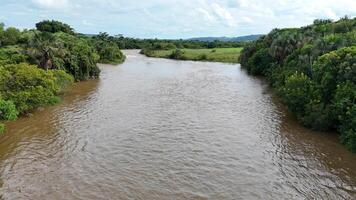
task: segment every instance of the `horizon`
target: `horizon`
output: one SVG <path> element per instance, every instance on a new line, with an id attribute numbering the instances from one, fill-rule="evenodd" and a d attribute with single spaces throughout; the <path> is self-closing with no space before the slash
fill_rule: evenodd
<path id="1" fill-rule="evenodd" d="M 275 28 L 295 28 L 312 24 L 315 19 L 328 19 L 337 20 L 344 16 L 356 17 L 356 2 L 351 0 L 341 0 L 336 4 L 330 0 L 323 1 L 319 0 L 310 1 L 304 0 L 297 1 L 269 0 L 264 1 L 230 0 L 214 1 L 216 0 L 171 1 L 155 0 L 148 2 L 113 0 L 91 0 L 87 1 L 79 0 L 32 0 L 28 1 L 22 0 L 15 2 L 4 0 L 0 9 L 0 19 L 5 25 L 22 29 L 28 29 L 35 28 L 36 23 L 43 20 L 57 20 L 69 24 L 77 33 L 96 34 L 100 32 L 106 32 L 112 35 L 122 34 L 124 37 L 146 39 L 188 39 L 200 37 L 238 37 L 250 35 L 266 34 Z M 92 13 L 88 17 L 87 13 Z"/>

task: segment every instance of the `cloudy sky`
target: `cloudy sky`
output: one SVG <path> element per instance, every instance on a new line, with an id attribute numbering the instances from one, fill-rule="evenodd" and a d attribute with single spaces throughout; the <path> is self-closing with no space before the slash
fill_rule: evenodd
<path id="1" fill-rule="evenodd" d="M 309 24 L 316 18 L 324 18 L 337 19 L 345 15 L 356 17 L 356 0 L 0 0 L 0 22 L 20 28 L 32 28 L 36 22 L 45 19 L 53 19 L 62 21 L 71 25 L 77 32 L 90 33 L 107 32 L 111 34 L 122 34 L 129 37 L 150 38 L 187 38 L 199 36 L 238 36 L 251 34 L 266 33 L 276 27 L 297 27 Z"/>

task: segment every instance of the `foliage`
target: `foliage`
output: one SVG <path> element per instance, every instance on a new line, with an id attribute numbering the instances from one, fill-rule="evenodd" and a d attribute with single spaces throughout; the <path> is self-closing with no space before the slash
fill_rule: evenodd
<path id="1" fill-rule="evenodd" d="M 157 50 L 143 49 L 140 53 L 147 55 L 145 56 L 154 57 L 167 58 L 183 60 L 206 61 L 220 62 L 235 63 L 238 61 L 238 58 L 242 49 L 243 48 L 217 48 L 213 49 L 185 49 L 163 50 Z"/>
<path id="2" fill-rule="evenodd" d="M 4 124 L 0 123 L 0 134 L 3 134 L 4 133 L 6 128 Z"/>
<path id="3" fill-rule="evenodd" d="M 74 30 L 69 25 L 58 21 L 52 20 L 46 20 L 36 23 L 36 27 L 38 31 L 45 32 L 55 33 L 59 32 L 63 32 L 69 34 L 74 34 Z"/>
<path id="4" fill-rule="evenodd" d="M 60 44 L 64 47 L 62 48 L 63 52 L 60 54 L 53 57 L 53 63 L 56 69 L 62 69 L 66 71 L 74 76 L 75 80 L 86 80 L 91 78 L 95 78 L 99 77 L 100 71 L 96 64 L 98 61 L 98 57 L 94 47 L 91 45 L 90 41 L 84 38 L 80 38 L 70 35 L 63 33 L 56 33 L 55 36 Z"/>
<path id="5" fill-rule="evenodd" d="M 29 40 L 26 46 L 27 46 L 27 53 L 30 57 L 33 62 L 38 65 L 43 69 L 47 70 L 52 68 L 54 66 L 53 65 L 52 61 L 55 56 L 55 54 L 61 54 L 61 49 L 60 44 L 56 41 L 56 37 L 52 34 L 47 32 L 33 32 L 35 33 Z"/>
<path id="6" fill-rule="evenodd" d="M 94 37 L 93 40 L 94 45 L 98 54 L 100 58 L 97 62 L 104 63 L 113 64 L 117 64 L 121 63 L 125 60 L 125 56 L 123 54 L 120 50 L 119 46 L 115 43 L 114 37 L 109 36 L 107 33 L 100 33 L 100 34 Z"/>
<path id="7" fill-rule="evenodd" d="M 184 52 L 182 50 L 178 49 L 177 49 L 173 51 L 172 52 L 169 56 L 169 58 L 174 59 L 183 59 L 184 57 L 183 56 Z"/>
<path id="8" fill-rule="evenodd" d="M 263 48 L 259 50 L 250 58 L 249 61 L 248 65 L 251 66 L 248 68 L 248 72 L 255 75 L 265 75 L 270 67 L 271 63 L 273 63 L 273 57 L 269 55 L 268 48 Z"/>
<path id="9" fill-rule="evenodd" d="M 26 41 L 26 52 L 29 57 L 28 62 L 32 64 L 35 64 L 46 70 L 53 69 L 62 69 L 74 76 L 75 80 L 85 80 L 91 78 L 95 78 L 99 76 L 100 71 L 96 64 L 98 60 L 96 51 L 89 39 L 82 38 L 61 32 L 53 34 L 52 33 L 44 32 L 32 31 L 32 33 L 28 32 L 23 40 Z"/>
<path id="10" fill-rule="evenodd" d="M 328 130 L 337 129 L 341 135 L 341 140 L 351 151 L 356 151 L 356 64 L 356 19 L 344 18 L 336 22 L 329 20 L 315 20 L 313 25 L 296 29 L 284 29 L 280 30 L 276 29 L 264 37 L 247 45 L 242 52 L 240 62 L 251 74 L 264 75 L 277 90 L 283 101 L 293 113 L 297 116 L 298 120 L 306 126 L 318 130 Z"/>
<path id="11" fill-rule="evenodd" d="M 0 69 L 0 93 L 2 97 L 5 101 L 10 101 L 16 106 L 16 110 L 20 113 L 23 113 L 38 107 L 46 105 L 51 104 L 56 97 L 68 84 L 72 83 L 73 79 L 71 76 L 62 71 L 56 70 L 47 71 L 40 69 L 33 65 L 29 65 L 25 63 L 20 64 L 16 64 L 1 66 Z M 5 117 L 2 118 L 6 119 Z"/>
<path id="12" fill-rule="evenodd" d="M 60 101 L 59 94 L 69 85 L 75 80 L 77 81 L 90 79 L 99 77 L 100 71 L 96 64 L 97 62 L 110 63 L 119 63 L 123 62 L 125 58 L 119 48 L 119 45 L 114 37 L 104 34 L 93 37 L 75 33 L 73 29 L 68 25 L 61 22 L 45 20 L 36 24 L 37 30 L 25 30 L 21 31 L 13 27 L 5 28 L 4 24 L 0 22 L 0 120 L 15 120 L 19 114 L 26 113 L 38 107 L 56 103 Z M 2 124 L 0 124 L 0 133 L 6 127 Z"/>
<path id="13" fill-rule="evenodd" d="M 0 120 L 16 120 L 19 113 L 16 108 L 15 104 L 11 101 L 7 101 L 0 99 Z"/>
<path id="14" fill-rule="evenodd" d="M 3 25 L 0 25 L 0 47 L 3 46 L 11 45 L 15 45 L 18 41 L 20 37 L 21 33 L 18 29 L 11 27 L 10 27 L 5 30 L 3 29 Z"/>
<path id="15" fill-rule="evenodd" d="M 8 47 L 0 48 L 0 64 L 17 64 L 23 62 L 27 62 L 25 61 L 29 58 L 28 57 L 24 52 L 24 49 L 18 46 L 6 46 Z"/>
<path id="16" fill-rule="evenodd" d="M 225 48 L 237 48 L 242 47 L 247 43 L 243 42 L 223 41 L 214 41 L 208 42 L 210 41 L 187 40 L 181 40 L 183 39 L 175 40 L 169 40 L 147 39 L 143 39 L 127 38 L 120 35 L 117 36 L 110 36 L 110 40 L 114 42 L 118 45 L 120 49 L 139 49 L 162 50 L 172 50 L 176 48 L 181 49 L 202 49 Z"/>

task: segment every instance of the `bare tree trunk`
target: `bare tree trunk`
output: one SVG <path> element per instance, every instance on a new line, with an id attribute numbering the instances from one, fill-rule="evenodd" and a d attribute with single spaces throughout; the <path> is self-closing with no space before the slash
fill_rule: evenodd
<path id="1" fill-rule="evenodd" d="M 50 60 L 49 53 L 48 51 L 44 51 L 42 58 L 40 62 L 40 64 L 41 68 L 46 70 L 47 71 L 50 67 L 51 69 L 52 64 L 52 61 Z"/>

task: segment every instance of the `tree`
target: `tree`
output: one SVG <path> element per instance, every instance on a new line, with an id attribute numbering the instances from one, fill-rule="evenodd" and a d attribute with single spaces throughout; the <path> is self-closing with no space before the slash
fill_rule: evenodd
<path id="1" fill-rule="evenodd" d="M 36 33 L 34 37 L 32 38 L 31 39 L 27 45 L 27 50 L 28 54 L 32 56 L 36 60 L 38 65 L 43 69 L 47 70 L 52 68 L 53 64 L 53 58 L 55 53 L 57 53 L 58 54 L 61 50 L 60 45 L 56 40 L 54 36 L 50 33 L 44 32 L 40 33 Z"/>
<path id="2" fill-rule="evenodd" d="M 55 55 L 54 60 L 54 64 L 62 69 L 65 69 L 66 71 L 74 76 L 75 80 L 84 80 L 92 78 L 96 78 L 99 77 L 100 71 L 96 64 L 99 60 L 99 56 L 96 51 L 93 43 L 91 43 L 91 40 L 83 38 L 79 38 L 75 36 L 63 33 L 54 34 L 58 43 L 63 45 L 63 54 Z"/>
<path id="3" fill-rule="evenodd" d="M 4 25 L 5 27 L 4 23 L 0 23 L 0 48 L 3 44 L 1 43 L 3 43 L 3 39 L 4 35 L 3 36 L 4 30 Z"/>
<path id="4" fill-rule="evenodd" d="M 250 72 L 264 75 L 278 91 L 281 96 L 283 101 L 303 125 L 318 130 L 330 130 L 335 129 L 339 130 L 341 141 L 350 149 L 356 153 L 356 45 L 356 18 L 352 19 L 345 17 L 336 22 L 329 20 L 315 20 L 313 25 L 308 26 L 297 29 L 291 29 L 273 30 L 269 34 L 250 44 L 241 52 L 240 61 L 242 66 Z M 269 54 L 274 59 L 268 60 L 264 55 L 267 48 Z M 270 67 L 266 74 L 261 72 L 266 66 Z"/>
<path id="5" fill-rule="evenodd" d="M 282 63 L 287 56 L 291 54 L 297 47 L 298 42 L 297 37 L 298 39 L 298 35 L 295 30 L 283 30 L 283 32 L 277 36 L 277 37 L 272 43 L 269 51 L 270 55 L 276 59 L 278 63 L 282 64 Z"/>
<path id="6" fill-rule="evenodd" d="M 0 24 L 0 46 L 13 45 L 15 45 L 18 41 L 20 37 L 21 33 L 18 29 L 11 27 L 10 27 L 5 30 L 4 29 L 4 25 L 2 24 Z"/>
<path id="7" fill-rule="evenodd" d="M 49 32 L 51 33 L 62 32 L 74 35 L 74 29 L 69 26 L 69 25 L 58 21 L 52 20 L 53 21 L 48 20 L 44 20 L 36 24 L 37 31 L 38 30 L 42 32 Z"/>
<path id="8" fill-rule="evenodd" d="M 259 50 L 249 59 L 248 63 L 252 67 L 248 68 L 248 72 L 254 75 L 262 75 L 266 73 L 267 73 L 268 70 L 273 62 L 273 58 L 269 55 L 268 48 L 264 48 Z"/>
<path id="9" fill-rule="evenodd" d="M 97 52 L 100 57 L 99 62 L 102 63 L 107 63 L 116 64 L 120 63 L 124 61 L 125 57 L 120 50 L 119 46 L 116 42 L 118 38 L 116 37 L 110 36 L 108 33 L 104 32 L 105 33 L 101 33 L 93 38 L 93 42 L 95 46 Z"/>

